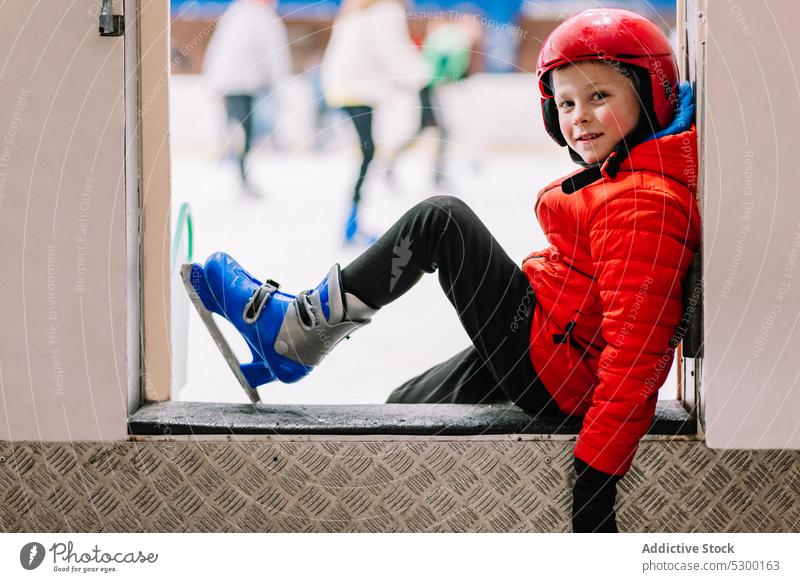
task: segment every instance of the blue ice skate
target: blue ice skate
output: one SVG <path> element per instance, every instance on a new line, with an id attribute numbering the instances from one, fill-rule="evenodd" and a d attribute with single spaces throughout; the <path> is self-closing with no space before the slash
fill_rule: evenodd
<path id="1" fill-rule="evenodd" d="M 259 399 L 255 387 L 276 380 L 287 383 L 294 382 L 306 376 L 336 344 L 358 328 L 368 323 L 374 311 L 354 296 L 342 291 L 340 270 L 337 264 L 316 288 L 293 295 L 279 291 L 279 285 L 270 279 L 263 283 L 251 275 L 226 253 L 214 253 L 204 264 L 184 264 L 181 271 L 189 295 L 220 350 L 250 399 L 256 403 Z M 240 364 L 214 322 L 211 313 L 217 314 L 228 320 L 246 340 L 253 356 L 252 363 Z"/>

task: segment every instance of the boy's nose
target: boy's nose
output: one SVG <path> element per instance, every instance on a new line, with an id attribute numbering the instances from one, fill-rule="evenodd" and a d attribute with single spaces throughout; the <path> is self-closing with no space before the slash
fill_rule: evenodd
<path id="1" fill-rule="evenodd" d="M 573 112 L 573 124 L 577 126 L 587 123 L 589 121 L 586 108 L 579 105 L 575 105 Z"/>

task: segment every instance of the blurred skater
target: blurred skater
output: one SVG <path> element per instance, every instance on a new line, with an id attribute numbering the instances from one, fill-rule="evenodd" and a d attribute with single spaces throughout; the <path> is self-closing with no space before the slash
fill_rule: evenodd
<path id="1" fill-rule="evenodd" d="M 291 69 L 286 27 L 274 9 L 274 0 L 235 0 L 220 19 L 209 44 L 204 61 L 204 73 L 209 84 L 217 94 L 223 96 L 229 127 L 237 131 L 241 127 L 242 141 L 237 153 L 242 192 L 249 195 L 260 195 L 248 177 L 248 155 L 252 145 L 254 108 L 262 95 L 277 88 L 289 78 Z"/>
<path id="2" fill-rule="evenodd" d="M 398 159 L 415 145 L 427 128 L 433 128 L 437 133 L 437 148 L 434 175 L 435 183 L 440 186 L 445 176 L 445 159 L 448 134 L 437 97 L 437 87 L 447 83 L 459 81 L 465 78 L 469 68 L 473 41 L 469 32 L 463 25 L 449 22 L 431 24 L 423 46 L 423 55 L 433 69 L 433 75 L 429 83 L 420 90 L 419 95 L 421 113 L 420 124 L 416 132 L 400 145 L 390 159 L 386 175 L 389 182 L 395 183 L 395 169 Z"/>
<path id="3" fill-rule="evenodd" d="M 352 120 L 357 131 L 362 157 L 358 177 L 354 187 L 352 203 L 345 227 L 345 241 L 354 244 L 368 244 L 375 239 L 364 233 L 358 226 L 358 212 L 362 187 L 375 152 L 372 128 L 373 111 L 381 102 L 394 96 L 398 91 L 417 92 L 431 80 L 431 69 L 414 44 L 408 33 L 404 8 L 401 2 L 392 0 L 344 0 L 333 26 L 332 34 L 323 59 L 322 70 L 322 84 L 326 99 L 331 107 L 342 107 Z"/>

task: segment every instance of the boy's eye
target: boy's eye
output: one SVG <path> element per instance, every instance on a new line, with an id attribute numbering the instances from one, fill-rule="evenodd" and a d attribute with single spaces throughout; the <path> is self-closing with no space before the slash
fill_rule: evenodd
<path id="1" fill-rule="evenodd" d="M 573 106 L 575 104 L 571 101 L 565 100 L 566 101 L 562 101 L 558 104 L 560 109 L 565 109 Z"/>
<path id="2" fill-rule="evenodd" d="M 608 95 L 608 94 L 604 92 L 600 91 L 596 92 L 591 97 L 596 100 L 601 100 L 609 96 Z"/>

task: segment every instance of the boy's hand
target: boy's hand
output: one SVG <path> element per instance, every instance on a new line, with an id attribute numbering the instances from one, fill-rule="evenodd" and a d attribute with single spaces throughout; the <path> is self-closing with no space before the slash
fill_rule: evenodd
<path id="1" fill-rule="evenodd" d="M 572 525 L 574 533 L 617 533 L 616 519 L 614 507 L 616 496 L 616 489 L 617 483 L 621 477 L 607 474 L 592 468 L 578 458 L 574 458 L 574 465 L 577 477 L 573 491 Z"/>

